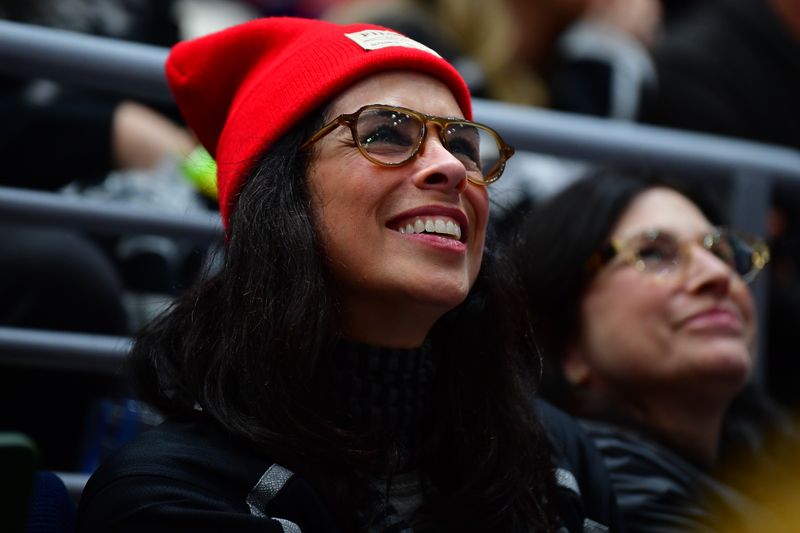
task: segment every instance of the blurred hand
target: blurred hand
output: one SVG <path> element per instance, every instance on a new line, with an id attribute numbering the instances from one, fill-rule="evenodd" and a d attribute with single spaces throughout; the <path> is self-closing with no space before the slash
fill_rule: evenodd
<path id="1" fill-rule="evenodd" d="M 651 47 L 655 42 L 662 23 L 662 8 L 660 0 L 589 0 L 583 19 L 606 25 L 626 34 L 639 41 L 647 47 Z"/>
<path id="2" fill-rule="evenodd" d="M 149 107 L 130 101 L 124 101 L 117 106 L 114 114 L 112 128 L 112 147 L 115 166 L 120 169 L 135 168 L 153 168 L 164 158 L 170 156 L 182 159 L 190 153 L 197 143 L 189 132 Z"/>

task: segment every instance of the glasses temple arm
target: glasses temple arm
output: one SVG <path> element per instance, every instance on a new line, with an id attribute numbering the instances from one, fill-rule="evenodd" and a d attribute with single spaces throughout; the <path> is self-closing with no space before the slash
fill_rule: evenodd
<path id="1" fill-rule="evenodd" d="M 343 117 L 340 116 L 326 124 L 315 133 L 302 144 L 299 148 L 300 150 L 304 150 L 324 137 L 330 133 L 336 128 L 346 122 L 341 121 Z"/>

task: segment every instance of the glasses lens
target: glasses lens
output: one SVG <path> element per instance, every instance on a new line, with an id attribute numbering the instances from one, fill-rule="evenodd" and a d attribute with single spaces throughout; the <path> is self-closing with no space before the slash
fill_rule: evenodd
<path id="1" fill-rule="evenodd" d="M 469 122 L 450 122 L 445 131 L 445 138 L 448 150 L 462 162 L 468 174 L 473 180 L 489 182 L 495 178 L 501 163 L 501 150 L 498 140 L 491 130 Z"/>
<path id="2" fill-rule="evenodd" d="M 762 242 L 748 239 L 723 228 L 717 228 L 712 232 L 703 236 L 700 243 L 702 247 L 739 274 L 745 282 L 751 282 L 769 260 L 769 250 Z M 657 274 L 669 274 L 677 271 L 681 261 L 689 258 L 681 257 L 683 247 L 676 237 L 665 231 L 651 230 L 631 240 L 615 249 L 626 255 L 639 270 Z"/>
<path id="3" fill-rule="evenodd" d="M 638 267 L 642 270 L 658 274 L 665 274 L 675 270 L 679 262 L 680 246 L 677 240 L 670 234 L 658 232 L 651 232 L 643 235 L 636 241 L 632 243 L 634 254 L 634 258 Z"/>
<path id="4" fill-rule="evenodd" d="M 418 118 L 395 109 L 381 108 L 368 108 L 360 113 L 356 124 L 357 138 L 362 148 L 373 158 L 382 163 L 391 165 L 400 164 L 408 160 L 420 145 L 423 125 Z"/>
<path id="5" fill-rule="evenodd" d="M 731 250 L 731 259 L 730 263 L 733 269 L 742 277 L 748 279 L 755 268 L 754 263 L 754 259 L 756 252 L 753 246 L 741 237 L 730 234 L 726 236 Z"/>
<path id="6" fill-rule="evenodd" d="M 741 271 L 743 258 L 739 254 L 737 243 L 735 243 L 731 235 L 727 234 L 724 230 L 722 230 L 704 235 L 702 243 L 703 247 L 732 269 L 740 274 L 744 273 Z M 745 268 L 749 271 L 749 259 L 747 259 L 748 264 Z"/>

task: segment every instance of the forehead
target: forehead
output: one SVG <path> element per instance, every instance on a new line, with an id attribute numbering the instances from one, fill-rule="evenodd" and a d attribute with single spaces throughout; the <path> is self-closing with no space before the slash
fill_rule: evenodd
<path id="1" fill-rule="evenodd" d="M 646 191 L 636 196 L 623 214 L 612 232 L 613 236 L 624 239 L 650 229 L 668 230 L 680 237 L 693 237 L 706 231 L 713 226 L 696 205 L 683 195 L 671 189 L 658 187 Z"/>
<path id="2" fill-rule="evenodd" d="M 445 83 L 429 75 L 411 71 L 391 71 L 372 75 L 349 87 L 332 101 L 328 109 L 328 114 L 332 117 L 344 113 L 351 113 L 368 104 L 385 104 L 405 107 L 433 115 L 453 117 L 464 117 L 455 98 Z"/>

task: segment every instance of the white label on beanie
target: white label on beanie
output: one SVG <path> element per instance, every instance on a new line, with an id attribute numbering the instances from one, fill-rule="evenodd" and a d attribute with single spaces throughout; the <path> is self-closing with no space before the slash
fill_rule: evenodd
<path id="1" fill-rule="evenodd" d="M 421 50 L 432 54 L 438 57 L 442 57 L 436 51 L 414 40 L 395 32 L 382 30 L 363 30 L 363 31 L 345 34 L 345 36 L 354 41 L 365 50 L 375 50 L 395 46 L 411 48 Z"/>

